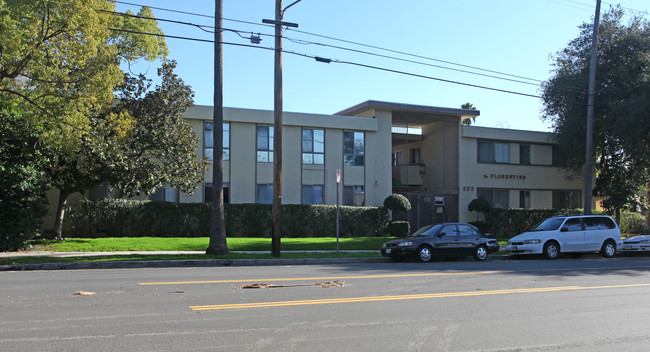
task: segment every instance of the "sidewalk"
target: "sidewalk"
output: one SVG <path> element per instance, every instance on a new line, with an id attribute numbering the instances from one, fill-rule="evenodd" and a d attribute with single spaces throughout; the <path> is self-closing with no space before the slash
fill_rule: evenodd
<path id="1" fill-rule="evenodd" d="M 159 260 L 88 262 L 46 263 L 33 264 L 0 265 L 0 271 L 49 270 L 76 269 L 125 268 L 189 267 L 230 266 L 258 266 L 281 265 L 305 265 L 328 264 L 371 263 L 387 263 L 391 262 L 389 258 L 379 257 L 372 258 L 362 257 L 348 257 L 344 258 L 298 258 L 248 259 L 203 259 Z M 61 252 L 39 251 L 23 251 L 21 252 L 0 252 L 0 259 L 5 259 L 25 257 L 50 257 L 54 258 L 104 256 L 123 255 L 171 255 L 194 254 L 205 254 L 205 251 L 130 251 L 108 252 Z M 267 251 L 231 251 L 231 253 L 270 253 Z M 298 252 L 333 252 L 331 251 L 283 251 L 283 253 Z M 344 252 L 377 252 L 375 251 L 340 251 Z"/>

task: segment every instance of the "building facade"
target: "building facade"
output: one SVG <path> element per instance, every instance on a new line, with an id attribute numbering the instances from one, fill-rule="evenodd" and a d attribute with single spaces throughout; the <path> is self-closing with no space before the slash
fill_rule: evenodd
<path id="1" fill-rule="evenodd" d="M 408 195 L 415 209 L 408 214 L 413 228 L 434 222 L 476 220 L 476 215 L 467 210 L 468 203 L 479 196 L 488 200 L 494 208 L 554 208 L 581 207 L 582 178 L 572 178 L 553 164 L 554 147 L 551 133 L 466 126 L 461 125 L 461 120 L 479 117 L 480 111 L 373 101 L 367 101 L 335 114 L 330 115 L 284 112 L 283 117 L 283 182 L 282 203 L 287 204 L 336 204 L 338 198 L 341 205 L 381 206 L 385 198 L 393 192 Z M 223 161 L 224 201 L 228 203 L 271 203 L 273 186 L 273 111 L 224 108 Z M 183 115 L 200 140 L 195 150 L 198 158 L 213 159 L 213 110 L 211 106 L 194 106 Z M 210 202 L 212 170 L 207 170 L 202 188 L 192 194 L 186 194 L 169 187 L 157 191 L 150 199 L 159 201 L 186 202 Z M 84 196 L 93 200 L 110 197 L 102 187 L 93 190 Z M 45 229 L 53 228 L 53 213 L 44 224 Z M 76 194 L 72 200 L 84 197 Z M 337 184 L 337 171 L 341 173 Z M 51 205 L 50 214 L 56 210 Z"/>

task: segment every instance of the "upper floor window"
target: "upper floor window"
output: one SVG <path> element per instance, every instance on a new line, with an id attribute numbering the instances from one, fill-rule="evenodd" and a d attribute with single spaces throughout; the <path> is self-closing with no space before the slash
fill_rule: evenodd
<path id="1" fill-rule="evenodd" d="M 484 141 L 478 140 L 478 162 L 495 163 L 510 163 L 510 143 L 488 141 Z"/>
<path id="2" fill-rule="evenodd" d="M 519 144 L 519 163 L 522 164 L 531 164 L 531 145 L 529 144 Z"/>
<path id="3" fill-rule="evenodd" d="M 213 160 L 214 144 L 214 140 L 213 135 L 214 131 L 213 126 L 213 122 L 204 122 L 204 134 L 203 138 L 204 146 L 204 156 L 209 160 Z M 223 123 L 223 160 L 228 162 L 230 155 L 230 123 Z"/>
<path id="4" fill-rule="evenodd" d="M 303 164 L 311 164 L 324 165 L 324 130 L 318 129 L 302 129 L 302 160 Z"/>
<path id="5" fill-rule="evenodd" d="M 257 162 L 269 163 L 273 162 L 273 152 L 274 136 L 273 138 L 274 130 L 274 126 L 257 126 Z"/>
<path id="6" fill-rule="evenodd" d="M 360 132 L 344 131 L 344 165 L 349 166 L 363 166 L 364 164 L 365 145 L 364 140 L 364 133 Z"/>

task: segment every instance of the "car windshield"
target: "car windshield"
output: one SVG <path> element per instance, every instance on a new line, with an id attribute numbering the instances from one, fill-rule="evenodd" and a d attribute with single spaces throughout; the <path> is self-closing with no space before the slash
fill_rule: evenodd
<path id="1" fill-rule="evenodd" d="M 421 228 L 412 235 L 414 236 L 428 236 L 435 233 L 441 228 L 441 227 L 440 223 L 436 225 L 428 225 Z"/>
<path id="2" fill-rule="evenodd" d="M 532 228 L 531 231 L 548 231 L 557 230 L 563 222 L 564 222 L 565 218 L 548 218 L 539 223 Z"/>

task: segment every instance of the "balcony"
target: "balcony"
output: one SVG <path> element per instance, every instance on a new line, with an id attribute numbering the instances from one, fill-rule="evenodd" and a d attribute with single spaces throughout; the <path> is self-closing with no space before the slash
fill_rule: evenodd
<path id="1" fill-rule="evenodd" d="M 393 182 L 394 186 L 423 186 L 424 168 L 424 164 L 417 164 L 415 165 L 401 165 L 392 167 L 392 174 Z"/>

